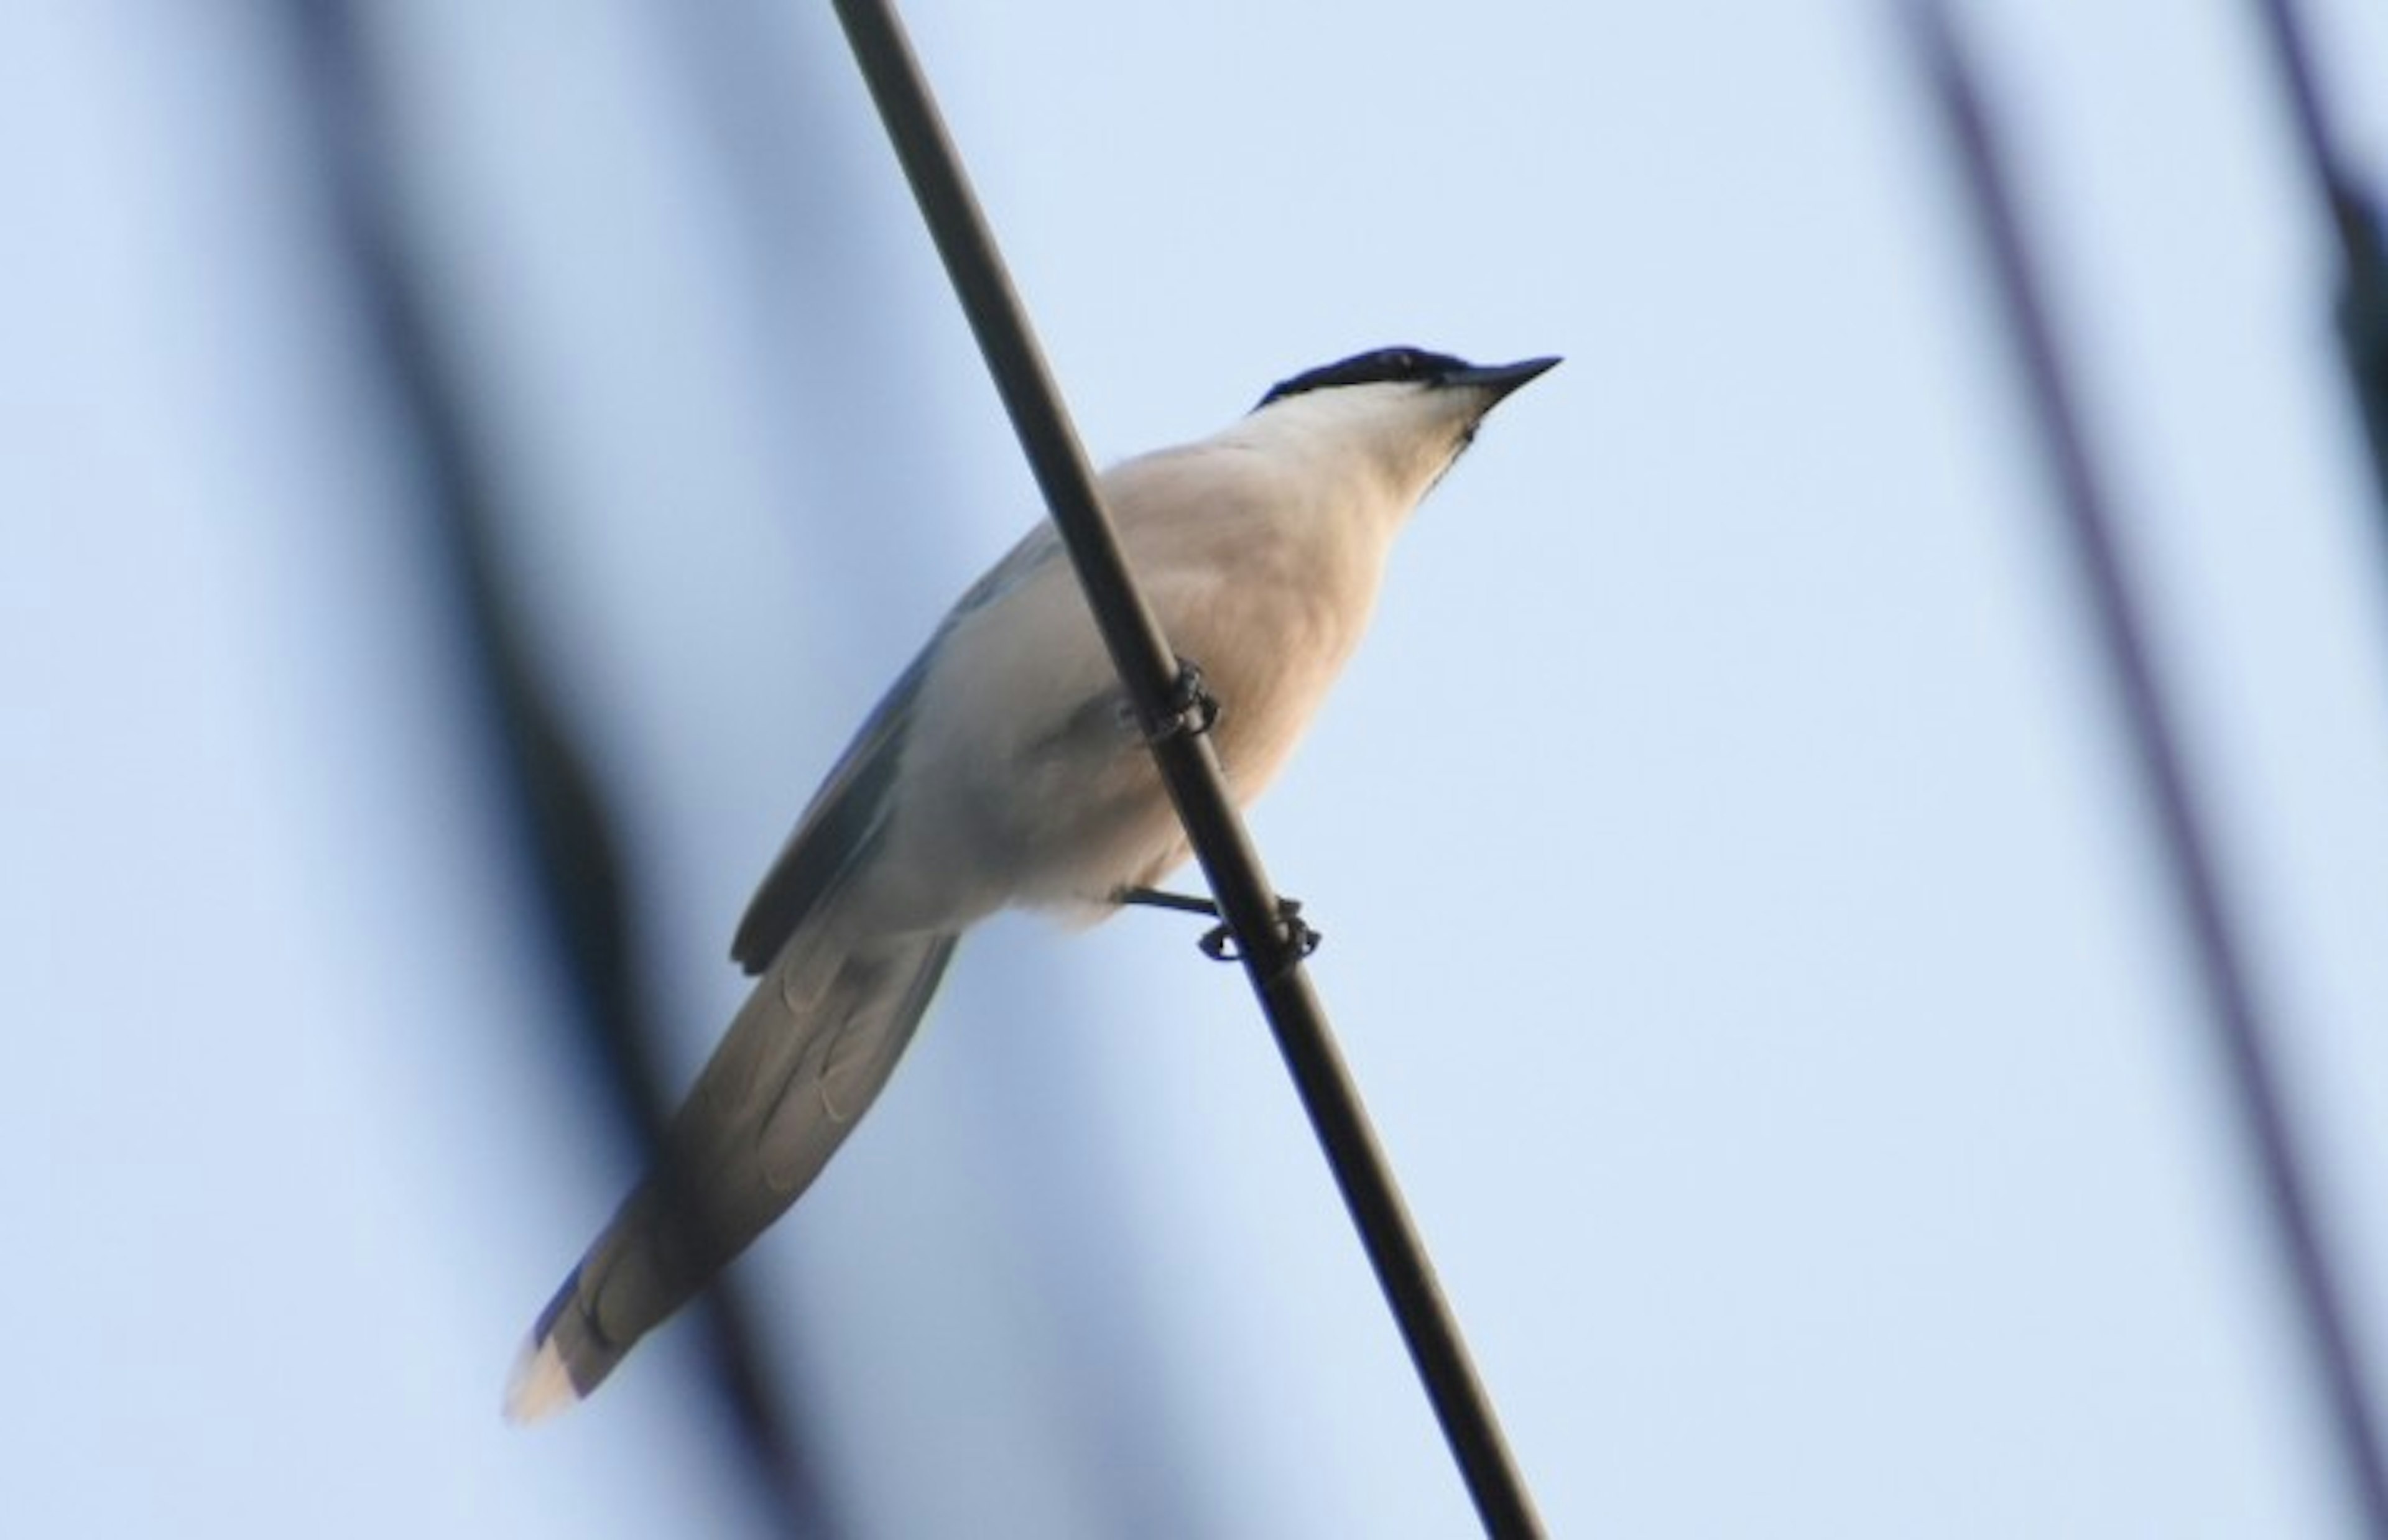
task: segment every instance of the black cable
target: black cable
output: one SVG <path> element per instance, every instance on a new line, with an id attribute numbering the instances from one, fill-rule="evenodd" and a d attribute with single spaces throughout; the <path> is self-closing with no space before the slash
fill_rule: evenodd
<path id="1" fill-rule="evenodd" d="M 2293 0 L 2257 0 L 2257 9 L 2288 98 L 2303 158 L 2330 220 L 2343 258 L 2336 317 L 2342 351 L 2366 430 L 2383 511 L 2388 511 L 2388 239 L 2383 239 L 2378 209 L 2347 167 L 2331 134 L 2305 33 Z"/>
<path id="2" fill-rule="evenodd" d="M 1920 67 L 1927 78 L 1961 172 L 2055 484 L 2054 510 L 2082 580 L 2146 796 L 2209 1017 L 2323 1394 L 2325 1407 L 2365 1530 L 2377 1540 L 2388 1540 L 2388 1491 L 2375 1413 L 2338 1281 L 2316 1214 L 2311 1183 L 2280 1087 L 2268 1025 L 2259 1013 L 2181 750 L 2115 538 L 2111 507 L 2083 429 L 1995 136 L 1962 47 L 1940 0 L 1912 0 L 1905 6 Z"/>
<path id="3" fill-rule="evenodd" d="M 1161 775 L 1240 951 L 1248 973 L 1487 1532 L 1505 1536 L 1543 1534 L 1538 1516 L 1294 945 L 1258 856 L 1227 794 L 1213 748 L 1200 732 L 1155 733 L 1154 752 Z M 837 0 L 837 12 L 1131 700 L 1143 721 L 1162 725 L 1182 714 L 1180 667 L 1135 585 L 1082 449 L 902 28 L 887 0 Z"/>
<path id="4" fill-rule="evenodd" d="M 390 135 L 358 6 L 350 0 L 288 0 L 287 12 L 300 51 L 302 102 L 322 156 L 335 240 L 345 259 L 398 425 L 425 478 L 420 505 L 464 645 L 489 780 L 518 839 L 517 861 L 535 895 L 527 914 L 565 982 L 576 1047 L 590 1055 L 612 1097 L 615 1118 L 645 1164 L 662 1170 L 666 1103 L 636 983 L 630 912 L 610 818 L 585 757 L 568 732 L 537 666 L 496 553 L 500 476 L 463 393 L 461 371 L 444 339 L 431 284 L 406 249 L 397 193 L 387 179 Z M 794 1538 L 835 1533 L 786 1410 L 761 1363 L 752 1315 L 725 1279 L 694 1302 L 711 1391 L 733 1426 L 763 1515 L 775 1532 Z"/>

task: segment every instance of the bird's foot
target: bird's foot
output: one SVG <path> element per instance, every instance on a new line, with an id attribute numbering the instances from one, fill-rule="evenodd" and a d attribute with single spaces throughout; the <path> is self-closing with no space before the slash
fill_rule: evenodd
<path id="1" fill-rule="evenodd" d="M 1301 917 L 1302 903 L 1297 900 L 1281 897 L 1277 900 L 1276 922 L 1283 941 L 1295 959 L 1308 959 L 1323 942 L 1323 935 Z M 1213 960 L 1223 962 L 1239 962 L 1243 955 L 1231 927 L 1223 922 L 1211 928 L 1197 942 L 1200 950 Z"/>
<path id="2" fill-rule="evenodd" d="M 1208 689 L 1200 665 L 1180 656 L 1177 674 L 1171 686 L 1161 713 L 1143 726 L 1149 742 L 1158 743 L 1181 736 L 1200 736 L 1210 731 L 1220 716 L 1221 705 Z"/>
<path id="3" fill-rule="evenodd" d="M 1122 905 L 1136 905 L 1204 915 L 1220 920 L 1221 913 L 1214 899 L 1140 887 L 1127 887 L 1113 893 L 1114 902 Z M 1307 958 L 1317 950 L 1324 937 L 1301 917 L 1302 906 L 1299 900 L 1282 897 L 1277 901 L 1277 924 L 1284 942 L 1297 958 Z M 1222 920 L 1201 937 L 1197 944 L 1207 956 L 1221 962 L 1240 961 L 1243 955 L 1231 928 Z"/>

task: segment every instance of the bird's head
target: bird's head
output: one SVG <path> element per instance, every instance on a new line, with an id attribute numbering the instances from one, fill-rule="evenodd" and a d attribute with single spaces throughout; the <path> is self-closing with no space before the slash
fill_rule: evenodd
<path id="1" fill-rule="evenodd" d="M 1429 491 L 1472 441 L 1483 418 L 1499 401 L 1562 361 L 1554 356 L 1499 365 L 1480 365 L 1414 347 L 1391 347 L 1365 352 L 1294 375 L 1276 385 L 1262 398 L 1248 420 L 1252 428 L 1324 449 L 1358 450 L 1414 500 Z"/>

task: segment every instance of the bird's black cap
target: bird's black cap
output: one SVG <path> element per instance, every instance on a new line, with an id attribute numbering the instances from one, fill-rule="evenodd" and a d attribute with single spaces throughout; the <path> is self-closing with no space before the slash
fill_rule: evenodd
<path id="1" fill-rule="evenodd" d="M 1556 358 L 1538 359 L 1510 365 L 1477 366 L 1453 356 L 1413 347 L 1391 347 L 1365 352 L 1297 374 L 1274 385 L 1257 404 L 1261 408 L 1281 399 L 1317 389 L 1384 383 L 1413 383 L 1433 385 L 1474 385 L 1496 389 L 1505 395 L 1561 361 Z"/>

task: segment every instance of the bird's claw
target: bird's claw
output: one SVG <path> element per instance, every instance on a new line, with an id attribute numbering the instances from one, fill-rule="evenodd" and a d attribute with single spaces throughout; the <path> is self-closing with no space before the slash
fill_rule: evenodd
<path id="1" fill-rule="evenodd" d="M 1220 716 L 1221 707 L 1216 698 L 1210 693 L 1199 664 L 1182 657 L 1177 660 L 1178 672 L 1170 688 L 1162 713 L 1146 725 L 1146 735 L 1150 742 L 1158 743 L 1181 736 L 1200 736 L 1210 731 Z"/>
<path id="2" fill-rule="evenodd" d="M 1141 887 L 1124 887 L 1111 894 L 1114 903 L 1206 915 L 1221 920 L 1218 904 L 1212 899 Z M 1277 900 L 1277 927 L 1295 960 L 1306 959 L 1318 949 L 1323 936 L 1301 917 L 1302 906 L 1299 900 L 1281 897 Z M 1205 955 L 1221 962 L 1239 962 L 1244 956 L 1231 928 L 1223 919 L 1201 937 L 1197 944 Z"/>
<path id="3" fill-rule="evenodd" d="M 1281 937 L 1296 959 L 1306 959 L 1316 952 L 1324 936 L 1301 917 L 1302 903 L 1298 900 L 1279 898 L 1277 923 Z M 1243 956 L 1231 928 L 1223 921 L 1207 931 L 1197 943 L 1201 951 L 1214 961 L 1238 963 Z"/>

